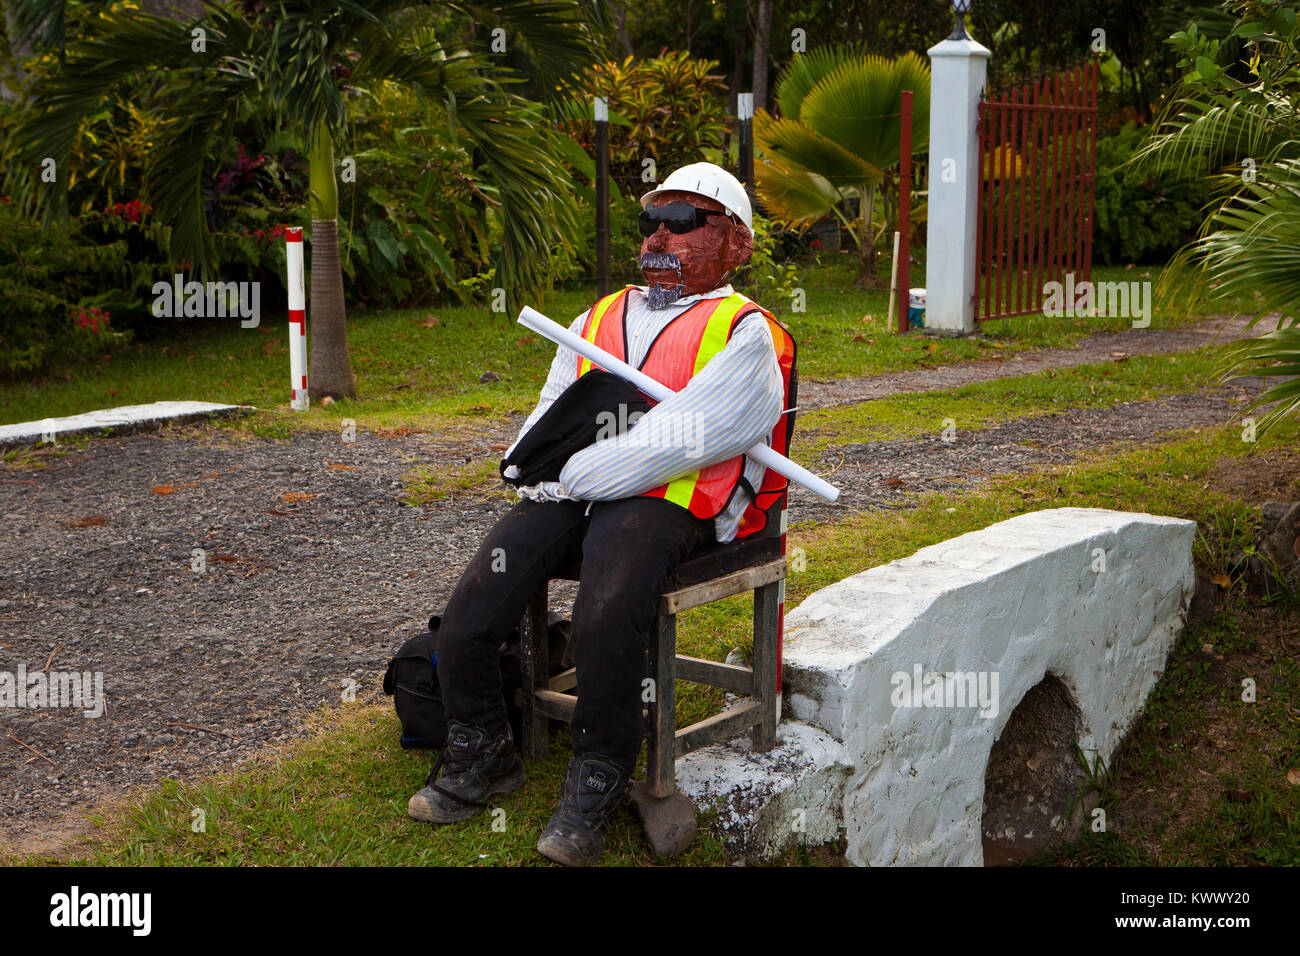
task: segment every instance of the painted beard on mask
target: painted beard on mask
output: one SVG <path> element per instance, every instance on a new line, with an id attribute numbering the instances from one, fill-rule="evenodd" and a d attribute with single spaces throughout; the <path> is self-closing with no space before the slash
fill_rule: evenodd
<path id="1" fill-rule="evenodd" d="M 657 283 L 650 284 L 647 289 L 647 303 L 650 309 L 655 310 L 662 309 L 678 299 L 684 294 L 685 290 L 682 280 L 681 264 L 677 256 L 671 253 L 643 253 L 638 264 L 642 270 L 666 270 L 671 269 L 676 271 L 678 280 L 675 286 L 665 287 Z"/>

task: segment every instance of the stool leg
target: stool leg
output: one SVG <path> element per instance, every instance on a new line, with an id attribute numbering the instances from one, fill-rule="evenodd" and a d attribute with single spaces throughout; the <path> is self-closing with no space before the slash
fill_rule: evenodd
<path id="1" fill-rule="evenodd" d="M 647 785 L 653 797 L 668 797 L 675 790 L 675 661 L 676 657 L 675 634 L 675 615 L 659 615 L 657 625 L 652 631 L 650 641 L 650 660 L 654 685 L 654 697 L 649 703 L 650 724 L 647 748 Z"/>
<path id="2" fill-rule="evenodd" d="M 760 701 L 761 721 L 753 728 L 752 739 L 754 751 L 768 751 L 774 746 L 777 720 L 776 707 L 776 676 L 779 582 L 774 582 L 755 589 L 753 623 L 753 665 L 754 697 Z"/>
<path id="3" fill-rule="evenodd" d="M 520 705 L 522 709 L 522 751 L 529 760 L 543 759 L 547 754 L 549 748 L 548 729 L 549 719 L 535 708 L 535 691 L 549 687 L 548 588 L 544 584 L 541 590 L 530 602 L 520 626 L 521 642 L 520 650 L 522 685 Z"/>

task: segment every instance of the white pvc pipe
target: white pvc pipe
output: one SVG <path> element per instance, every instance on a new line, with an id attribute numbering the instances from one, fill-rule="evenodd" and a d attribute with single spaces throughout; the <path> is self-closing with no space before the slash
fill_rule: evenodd
<path id="1" fill-rule="evenodd" d="M 524 306 L 518 317 L 518 322 L 557 344 L 563 345 L 610 372 L 629 382 L 656 401 L 662 401 L 675 393 L 666 386 L 553 321 L 530 307 Z M 837 501 L 839 490 L 816 475 L 782 455 L 766 444 L 757 443 L 744 453 L 750 457 L 829 501 Z"/>
<path id="2" fill-rule="evenodd" d="M 896 303 L 898 272 L 901 232 L 895 231 L 893 237 L 893 256 L 891 268 L 890 293 L 889 302 L 885 323 L 885 331 L 888 332 L 897 330 L 896 311 Z"/>

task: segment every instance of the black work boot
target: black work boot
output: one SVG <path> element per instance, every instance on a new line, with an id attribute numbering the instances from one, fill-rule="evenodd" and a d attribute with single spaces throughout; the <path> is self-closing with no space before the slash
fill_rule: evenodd
<path id="1" fill-rule="evenodd" d="M 571 866 L 582 866 L 596 861 L 601 854 L 608 832 L 609 820 L 623 803 L 629 788 L 629 776 L 601 755 L 588 754 L 571 758 L 566 776 L 561 803 L 539 838 L 537 848 L 540 853 L 555 862 Z"/>
<path id="2" fill-rule="evenodd" d="M 470 817 L 486 805 L 482 802 L 492 795 L 509 793 L 522 787 L 525 781 L 524 765 L 515 751 L 510 734 L 491 739 L 485 730 L 449 719 L 446 741 L 425 787 L 409 800 L 408 812 L 413 818 L 438 824 L 454 822 Z"/>

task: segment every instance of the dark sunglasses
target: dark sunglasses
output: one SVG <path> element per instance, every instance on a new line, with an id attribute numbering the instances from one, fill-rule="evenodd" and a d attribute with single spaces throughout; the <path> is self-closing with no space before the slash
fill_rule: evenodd
<path id="1" fill-rule="evenodd" d="M 688 233 L 705 225 L 711 216 L 723 216 L 731 218 L 727 213 L 699 208 L 682 200 L 643 210 L 638 216 L 638 227 L 643 237 L 650 237 L 656 233 L 660 225 L 666 226 L 670 232 L 680 235 Z"/>

